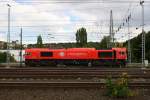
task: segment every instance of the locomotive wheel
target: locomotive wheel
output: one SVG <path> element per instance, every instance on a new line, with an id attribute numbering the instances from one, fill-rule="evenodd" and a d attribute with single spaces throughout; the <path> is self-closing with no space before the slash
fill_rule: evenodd
<path id="1" fill-rule="evenodd" d="M 88 67 L 92 67 L 92 62 L 88 62 Z"/>

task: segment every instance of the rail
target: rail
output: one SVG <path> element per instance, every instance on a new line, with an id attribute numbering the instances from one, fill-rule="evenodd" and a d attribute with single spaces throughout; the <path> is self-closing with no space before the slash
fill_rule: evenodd
<path id="1" fill-rule="evenodd" d="M 129 78 L 150 78 L 150 69 L 132 68 L 110 68 L 112 69 L 106 68 L 102 69 L 98 68 L 86 68 L 88 69 L 72 68 L 74 69 L 70 68 L 66 69 L 66 68 L 36 68 L 12 68 L 8 69 L 4 68 L 0 68 L 0 78 L 57 78 L 69 78 L 78 77 L 89 78 L 94 77 L 103 78 L 107 78 L 108 76 L 112 76 L 113 78 L 117 78 L 121 76 L 123 73 L 127 73 Z"/>
<path id="2" fill-rule="evenodd" d="M 0 87 L 39 87 L 37 88 L 41 87 L 45 87 L 60 88 L 105 88 L 106 86 L 107 85 L 103 82 L 45 82 L 41 81 L 37 82 L 33 81 L 28 81 L 20 82 L 14 81 L 10 81 L 8 82 L 0 82 Z M 134 88 L 150 88 L 150 82 L 130 82 L 129 85 L 129 87 Z"/>

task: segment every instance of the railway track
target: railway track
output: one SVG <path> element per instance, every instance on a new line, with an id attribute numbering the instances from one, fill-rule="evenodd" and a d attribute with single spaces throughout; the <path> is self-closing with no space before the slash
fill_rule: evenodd
<path id="1" fill-rule="evenodd" d="M 142 64 L 140 63 L 130 63 L 132 64 L 127 64 L 126 67 L 131 68 L 141 68 Z M 17 67 L 15 68 L 20 67 L 20 63 L 10 63 L 9 65 L 12 67 Z M 0 63 L 0 67 L 7 67 L 7 63 Z M 22 67 L 27 67 L 29 66 L 25 66 L 24 62 L 23 64 L 22 62 Z M 149 65 L 146 67 L 150 67 L 150 63 Z M 78 66 L 81 67 L 83 66 Z M 52 65 L 51 67 L 53 67 Z M 34 67 L 34 66 L 33 65 L 33 67 Z M 56 66 L 55 65 L 55 67 L 56 67 Z M 93 67 L 94 67 L 94 66 L 93 65 Z M 104 67 L 103 66 L 103 68 L 104 68 Z"/>
<path id="2" fill-rule="evenodd" d="M 70 69 L 72 68 L 65 69 L 67 68 L 37 68 L 39 69 L 33 68 L 9 68 L 11 69 L 0 68 L 0 78 L 69 78 L 78 77 L 89 78 L 94 77 L 103 78 L 107 78 L 108 76 L 112 76 L 113 78 L 117 78 L 121 76 L 123 72 L 124 73 L 127 73 L 130 79 L 131 78 L 142 78 L 149 79 L 150 77 L 150 69 L 143 69 L 123 68 L 115 68 L 110 69 L 104 68 L 105 69 L 95 68 L 90 68 L 86 69 L 74 68 Z"/>
<path id="3" fill-rule="evenodd" d="M 150 69 L 131 68 L 85 68 L 87 69 L 79 68 L 10 68 L 8 69 L 4 68 L 0 68 L 0 87 L 43 87 L 49 87 L 58 88 L 62 87 L 67 88 L 82 88 L 104 88 L 105 86 L 105 82 L 103 81 L 93 81 L 89 79 L 96 78 L 105 79 L 110 75 L 114 78 L 117 78 L 121 76 L 123 72 L 124 73 L 127 73 L 129 77 L 129 79 L 133 79 L 142 78 L 145 80 L 150 79 Z M 149 88 L 150 88 L 150 81 L 137 81 L 132 82 L 132 80 L 129 84 L 130 87 Z M 65 79 L 69 79 L 67 78 L 73 79 L 70 81 L 65 81 Z M 76 80 L 73 78 L 81 78 L 81 80 Z M 57 78 L 61 79 L 61 81 L 57 81 Z M 56 80 L 49 80 L 50 78 L 54 79 Z M 46 79 L 48 79 L 47 80 L 43 80 Z M 84 78 L 86 81 L 85 80 L 83 81 Z M 40 80 L 35 80 L 38 79 Z M 89 80 L 87 81 L 88 78 Z"/>

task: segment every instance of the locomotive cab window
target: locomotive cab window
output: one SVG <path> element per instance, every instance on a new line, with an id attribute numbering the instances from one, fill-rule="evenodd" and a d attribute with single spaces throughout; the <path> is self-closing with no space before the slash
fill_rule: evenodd
<path id="1" fill-rule="evenodd" d="M 118 53 L 121 55 L 121 52 Z"/>
<path id="2" fill-rule="evenodd" d="M 122 52 L 122 55 L 125 55 L 125 52 Z"/>
<path id="3" fill-rule="evenodd" d="M 98 52 L 98 56 L 101 58 L 104 58 L 111 57 L 109 58 L 113 57 L 113 52 Z"/>
<path id="4" fill-rule="evenodd" d="M 53 55 L 53 53 L 51 52 L 41 52 L 41 57 L 52 57 Z"/>
<path id="5" fill-rule="evenodd" d="M 119 52 L 120 55 L 125 55 L 125 52 Z"/>

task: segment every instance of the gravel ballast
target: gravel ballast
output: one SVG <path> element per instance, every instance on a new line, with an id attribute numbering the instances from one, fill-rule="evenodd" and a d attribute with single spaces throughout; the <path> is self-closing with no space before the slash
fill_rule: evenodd
<path id="1" fill-rule="evenodd" d="M 132 91 L 136 92 L 136 96 L 127 98 L 110 98 L 104 95 L 106 94 L 105 89 L 96 89 L 92 88 L 88 89 L 82 88 L 30 88 L 32 87 L 23 88 L 17 87 L 19 88 L 6 88 L 1 87 L 0 90 L 0 100 L 150 100 L 150 90 L 148 89 L 135 89 Z"/>

